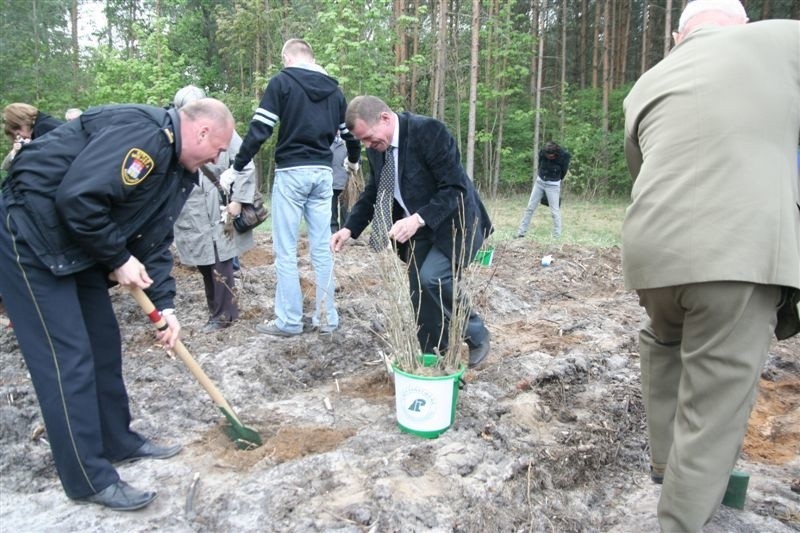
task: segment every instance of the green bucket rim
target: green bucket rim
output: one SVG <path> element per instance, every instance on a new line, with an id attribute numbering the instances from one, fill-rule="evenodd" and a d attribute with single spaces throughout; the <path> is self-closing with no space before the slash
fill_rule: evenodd
<path id="1" fill-rule="evenodd" d="M 466 365 L 462 362 L 458 370 L 454 373 L 441 376 L 424 376 L 407 372 L 399 368 L 393 361 L 391 366 L 392 366 L 393 371 L 407 377 L 415 379 L 435 381 L 451 379 L 453 376 L 457 376 L 457 380 L 461 378 L 467 369 Z M 422 359 L 423 367 L 434 367 L 440 357 L 434 354 L 423 354 L 419 357 Z"/>

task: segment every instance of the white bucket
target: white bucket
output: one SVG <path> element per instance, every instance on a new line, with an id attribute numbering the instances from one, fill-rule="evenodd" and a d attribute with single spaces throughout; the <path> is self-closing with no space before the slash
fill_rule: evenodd
<path id="1" fill-rule="evenodd" d="M 463 367 L 458 373 L 445 376 L 422 376 L 409 374 L 394 367 L 395 392 L 397 421 L 401 430 L 425 438 L 435 438 L 447 430 L 454 422 L 460 379 L 464 371 Z"/>

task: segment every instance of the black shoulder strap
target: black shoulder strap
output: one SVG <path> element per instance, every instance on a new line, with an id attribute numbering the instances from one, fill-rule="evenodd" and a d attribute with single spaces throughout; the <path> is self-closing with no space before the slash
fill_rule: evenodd
<path id="1" fill-rule="evenodd" d="M 228 195 L 223 188 L 220 183 L 218 179 L 205 165 L 201 165 L 200 168 L 201 172 L 205 175 L 207 179 L 213 183 L 219 192 L 221 201 L 223 205 L 227 205 L 229 202 Z"/>

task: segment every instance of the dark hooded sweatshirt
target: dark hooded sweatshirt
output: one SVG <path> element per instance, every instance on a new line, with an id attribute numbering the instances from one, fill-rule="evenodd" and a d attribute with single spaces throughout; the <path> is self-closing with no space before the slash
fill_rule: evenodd
<path id="1" fill-rule="evenodd" d="M 296 67 L 284 68 L 270 80 L 233 165 L 235 170 L 240 171 L 249 163 L 265 141 L 271 136 L 276 125 L 280 122 L 275 153 L 276 169 L 285 169 L 306 166 L 332 166 L 332 153 L 330 149 L 338 129 L 348 148 L 348 157 L 351 162 L 358 162 L 360 153 L 360 144 L 345 126 L 346 100 L 335 79 L 312 68 Z"/>

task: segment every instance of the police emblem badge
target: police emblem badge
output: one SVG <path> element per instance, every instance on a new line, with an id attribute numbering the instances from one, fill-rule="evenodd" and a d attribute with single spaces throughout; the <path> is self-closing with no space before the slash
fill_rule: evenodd
<path id="1" fill-rule="evenodd" d="M 147 153 L 142 150 L 137 148 L 132 148 L 127 154 L 122 164 L 121 173 L 122 180 L 125 185 L 134 186 L 142 182 L 150 173 L 154 167 L 154 161 Z"/>

